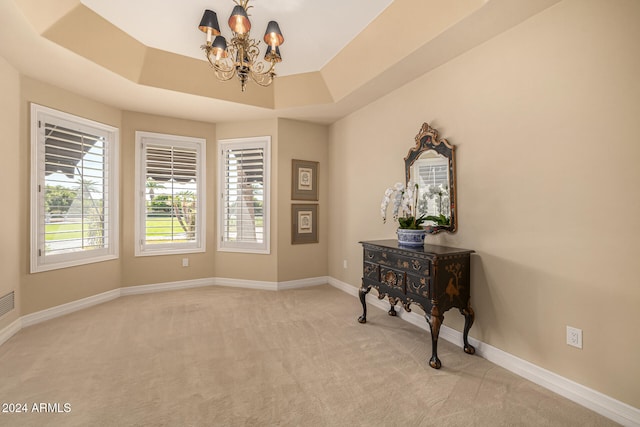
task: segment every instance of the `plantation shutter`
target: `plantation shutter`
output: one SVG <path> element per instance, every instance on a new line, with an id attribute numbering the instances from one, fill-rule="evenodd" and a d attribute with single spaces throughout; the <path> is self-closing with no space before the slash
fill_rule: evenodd
<path id="1" fill-rule="evenodd" d="M 198 170 L 199 164 L 199 153 L 197 144 L 175 144 L 171 142 L 157 141 L 149 141 L 143 140 L 144 186 L 144 231 L 142 235 L 143 245 L 183 244 L 188 246 L 198 240 L 199 232 L 199 214 L 200 198 Z"/>
<path id="2" fill-rule="evenodd" d="M 263 138 L 262 142 L 229 143 L 221 144 L 221 167 L 222 171 L 221 206 L 222 222 L 220 228 L 221 240 L 223 248 L 255 249 L 261 251 L 268 251 L 268 204 L 268 146 Z"/>
<path id="3" fill-rule="evenodd" d="M 109 208 L 107 171 L 107 142 L 105 137 L 79 126 L 74 128 L 62 126 L 54 120 L 39 121 L 39 125 L 44 131 L 44 142 L 41 146 L 44 152 L 44 188 L 39 187 L 44 199 L 45 208 L 42 212 L 41 254 L 44 248 L 44 256 L 82 251 L 89 251 L 108 247 L 109 242 L 108 217 Z"/>
<path id="4" fill-rule="evenodd" d="M 32 103 L 30 107 L 31 170 L 30 201 L 30 272 L 34 273 L 116 259 L 118 255 L 118 129 L 108 125 Z"/>

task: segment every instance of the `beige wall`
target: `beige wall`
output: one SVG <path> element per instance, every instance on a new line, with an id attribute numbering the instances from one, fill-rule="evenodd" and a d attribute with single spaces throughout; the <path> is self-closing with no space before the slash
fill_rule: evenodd
<path id="1" fill-rule="evenodd" d="M 403 160 L 424 120 L 457 146 L 459 232 L 427 238 L 432 242 L 477 250 L 472 263 L 472 302 L 477 314 L 472 337 L 636 407 L 640 407 L 637 325 L 640 296 L 636 263 L 640 257 L 640 217 L 638 119 L 640 115 L 640 56 L 636 53 L 640 34 L 640 1 L 566 0 L 475 49 L 455 59 L 331 126 L 329 160 L 332 170 L 329 186 L 330 224 L 329 275 L 359 287 L 361 254 L 359 239 L 394 238 L 394 224 L 381 225 L 379 207 L 384 189 L 403 178 Z M 583 328 L 584 349 L 580 350 L 565 345 L 565 325 Z M 461 330 L 463 316 L 448 311 L 444 323 Z M 343 270 L 342 259 L 349 259 L 349 269 Z"/>
<path id="2" fill-rule="evenodd" d="M 214 277 L 215 235 L 215 223 L 214 206 L 216 158 L 216 127 L 212 124 L 132 112 L 123 112 L 121 139 L 121 178 L 122 184 L 121 203 L 121 238 L 122 286 L 132 286 Z M 135 131 L 142 131 L 206 139 L 206 252 L 185 254 L 154 256 L 135 256 L 135 242 L 134 238 L 135 222 L 134 186 L 135 180 Z M 189 267 L 182 267 L 182 258 L 189 258 Z"/>
<path id="3" fill-rule="evenodd" d="M 29 215 L 20 215 L 20 228 L 15 240 L 20 242 L 21 256 L 12 263 L 17 274 L 19 264 L 21 273 L 12 286 L 23 291 L 22 314 L 28 314 L 121 287 L 163 283 L 215 277 L 273 282 L 326 275 L 326 229 L 321 228 L 322 244 L 309 245 L 302 251 L 291 251 L 290 226 L 280 227 L 279 207 L 284 203 L 286 213 L 290 212 L 290 179 L 291 159 L 293 155 L 326 163 L 327 149 L 327 126 L 284 120 L 281 125 L 285 136 L 287 150 L 279 155 L 279 121 L 275 119 L 251 122 L 225 123 L 220 125 L 118 110 L 53 86 L 26 77 L 13 87 L 17 98 L 13 107 L 14 133 L 20 131 L 20 150 L 12 150 L 21 161 L 11 161 L 11 167 L 17 170 L 21 166 L 20 212 L 29 213 L 29 103 L 33 102 L 115 126 L 120 129 L 120 258 L 116 260 L 34 274 L 29 274 Z M 207 139 L 207 219 L 206 253 L 135 257 L 134 226 L 135 134 L 137 130 L 201 138 Z M 216 230 L 217 139 L 236 138 L 267 135 L 272 137 L 271 255 L 242 254 L 217 251 Z M 282 172 L 286 174 L 285 202 L 279 202 L 279 176 Z M 308 256 L 316 261 L 308 271 L 295 262 L 301 256 Z M 12 72 L 17 83 L 20 76 L 7 64 L 6 71 L 8 83 Z M 326 204 L 321 212 L 321 223 L 326 221 Z M 279 248 L 288 257 L 284 260 L 278 261 Z M 189 267 L 182 267 L 182 258 L 189 258 Z M 18 112 L 15 105 L 20 105 L 20 124 L 18 127 Z M 3 250 L 11 251 L 13 247 L 2 245 Z M 4 270 L 9 278 L 12 270 L 8 268 Z M 5 283 L 8 290 L 12 285 L 9 279 Z M 9 127 L 11 114 L 5 116 Z M 12 110 L 9 102 L 5 108 Z M 5 319 L 15 319 L 15 314 Z"/>
<path id="4" fill-rule="evenodd" d="M 217 124 L 216 128 L 217 140 L 266 136 L 271 136 L 271 205 L 270 254 L 254 254 L 227 252 L 217 252 L 214 260 L 216 277 L 273 282 L 278 281 L 277 272 L 278 242 L 279 236 L 277 217 L 278 184 L 279 180 L 278 167 L 278 124 L 276 119 L 270 119 L 247 122 L 229 122 Z"/>
<path id="5" fill-rule="evenodd" d="M 2 152 L 0 159 L 0 178 L 3 183 L 3 201 L 21 201 L 22 188 L 16 181 L 16 177 L 20 177 L 23 169 L 20 160 L 19 116 L 17 107 L 20 101 L 20 79 L 17 71 L 1 57 L 0 58 L 0 113 L 0 144 Z M 2 245 L 0 245 L 0 297 L 14 291 L 15 309 L 0 318 L 0 330 L 16 320 L 20 315 L 20 302 L 19 271 L 21 249 L 24 242 L 21 238 L 20 229 L 14 225 L 19 224 L 21 215 L 20 208 L 20 203 L 4 203 L 3 210 L 3 228 Z"/>
<path id="6" fill-rule="evenodd" d="M 30 161 L 30 103 L 35 103 L 120 128 L 121 122 L 121 114 L 119 110 L 38 81 L 25 77 L 21 78 L 19 111 L 20 117 L 20 148 L 19 152 L 20 176 L 20 234 L 21 250 L 20 263 L 21 303 L 22 315 L 81 299 L 120 287 L 120 260 L 113 260 L 34 274 L 29 273 L 30 234 L 29 227 Z"/>
<path id="7" fill-rule="evenodd" d="M 279 184 L 278 213 L 277 217 L 279 233 L 278 246 L 278 281 L 283 281 L 326 276 L 327 272 L 328 248 L 328 206 L 327 202 L 329 169 L 328 160 L 328 127 L 299 121 L 280 119 L 278 123 L 278 130 L 279 148 L 278 152 Z M 291 201 L 292 159 L 306 160 L 319 162 L 318 168 L 319 186 L 319 202 Z M 308 244 L 291 244 L 291 207 L 293 203 L 309 203 L 318 204 L 318 243 Z"/>
<path id="8" fill-rule="evenodd" d="M 245 122 L 232 122 L 220 123 L 216 125 L 217 140 L 265 136 L 271 136 L 271 221 L 270 254 L 253 254 L 226 252 L 218 252 L 215 256 L 215 277 L 274 282 L 281 282 L 300 279 L 327 276 L 327 247 L 328 225 L 327 216 L 328 206 L 323 202 L 328 186 L 328 169 L 327 165 L 328 145 L 328 126 L 284 119 L 274 119 Z M 320 232 L 318 244 L 291 245 L 291 162 L 293 158 L 320 162 Z"/>

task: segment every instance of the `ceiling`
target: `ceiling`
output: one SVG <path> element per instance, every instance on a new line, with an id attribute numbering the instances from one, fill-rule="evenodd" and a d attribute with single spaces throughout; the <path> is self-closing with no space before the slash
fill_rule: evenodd
<path id="1" fill-rule="evenodd" d="M 278 75 L 283 76 L 318 71 L 385 9 L 393 0 L 252 0 L 249 12 L 252 25 L 251 34 L 257 40 L 261 40 L 268 22 L 273 19 L 278 22 L 286 41 L 280 48 L 284 61 L 277 66 Z M 197 28 L 205 9 L 211 9 L 217 14 L 222 34 L 229 41 L 231 34 L 227 21 L 235 4 L 232 0 L 80 0 L 83 4 L 145 45 L 170 52 L 206 61 L 200 46 L 204 43 L 204 34 Z M 260 46 L 264 53 L 264 41 Z"/>
<path id="2" fill-rule="evenodd" d="M 119 109 L 210 122 L 251 120 L 280 117 L 330 124 L 523 21 L 560 0 L 351 0 L 255 0 L 250 11 L 255 38 L 261 38 L 267 21 L 273 19 L 278 21 L 285 37 L 282 48 L 283 62 L 278 64 L 276 81 L 268 89 L 252 84 L 242 93 L 237 81 L 218 82 L 199 49 L 205 38 L 197 27 L 205 7 L 217 11 L 223 35 L 231 35 L 226 22 L 233 4 L 231 0 L 38 0 L 0 0 L 0 55 L 22 74 Z"/>

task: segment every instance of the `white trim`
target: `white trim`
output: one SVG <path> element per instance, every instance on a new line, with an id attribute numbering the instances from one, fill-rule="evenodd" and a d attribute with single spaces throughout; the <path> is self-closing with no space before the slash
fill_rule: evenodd
<path id="1" fill-rule="evenodd" d="M 271 201 L 270 197 L 271 189 L 271 136 L 254 137 L 218 140 L 218 179 L 217 188 L 218 202 L 217 213 L 218 217 L 217 221 L 217 250 L 221 252 L 228 252 L 262 254 L 266 255 L 270 254 L 271 211 Z M 232 242 L 224 241 L 224 234 L 225 212 L 224 202 L 226 177 L 226 160 L 224 152 L 227 147 L 232 147 L 236 149 L 253 148 L 262 148 L 264 153 L 263 176 L 263 242 Z"/>
<path id="2" fill-rule="evenodd" d="M 240 288 L 253 289 L 260 290 L 277 291 L 277 282 L 273 282 L 257 281 L 240 279 L 224 278 L 214 278 L 214 285 L 218 286 L 222 286 Z"/>
<path id="3" fill-rule="evenodd" d="M 277 282 L 277 290 L 285 290 L 298 289 L 315 286 L 327 284 L 329 283 L 329 277 L 325 276 L 321 276 L 319 277 L 293 280 L 284 282 Z"/>
<path id="4" fill-rule="evenodd" d="M 155 284 L 132 286 L 120 288 L 121 294 L 123 296 L 146 294 L 160 292 L 184 289 L 202 287 L 210 286 L 214 285 L 214 279 L 193 279 L 193 280 L 170 282 Z"/>
<path id="5" fill-rule="evenodd" d="M 23 316 L 22 317 L 22 327 L 26 327 L 68 314 L 99 304 L 110 301 L 119 297 L 120 295 L 120 289 L 116 289 L 95 295 L 40 311 Z"/>
<path id="6" fill-rule="evenodd" d="M 22 318 L 18 318 L 18 319 L 14 321 L 6 327 L 0 330 L 0 345 L 1 345 L 22 329 L 23 325 L 22 322 Z"/>
<path id="7" fill-rule="evenodd" d="M 469 337 L 469 341 L 476 349 L 477 355 L 522 377 L 612 420 L 625 426 L 640 426 L 640 409 L 636 408 L 568 379 L 473 338 Z M 430 333 L 429 327 L 425 319 L 419 314 L 412 312 L 406 312 L 401 305 L 395 307 L 400 318 Z M 461 348 L 463 347 L 463 333 L 442 324 L 439 337 Z M 353 286 L 329 276 L 328 284 L 353 296 L 359 297 L 359 288 Z M 375 295 L 367 294 L 366 303 L 388 312 L 390 305 L 386 300 L 379 300 Z"/>
<path id="8" fill-rule="evenodd" d="M 35 103 L 30 103 L 30 162 L 31 166 L 30 179 L 30 272 L 35 273 L 117 259 L 119 254 L 119 129 L 110 125 L 43 106 Z M 89 129 L 106 138 L 104 171 L 107 175 L 104 185 L 108 188 L 103 197 L 108 205 L 106 212 L 107 220 L 103 221 L 106 226 L 106 233 L 104 237 L 107 244 L 106 248 L 52 255 L 38 255 L 39 251 L 44 251 L 43 239 L 45 224 L 40 222 L 43 217 L 45 179 L 44 174 L 44 143 L 40 145 L 41 129 L 39 122 L 44 121 L 46 117 L 55 119 L 56 123 L 67 122 L 70 127 Z"/>

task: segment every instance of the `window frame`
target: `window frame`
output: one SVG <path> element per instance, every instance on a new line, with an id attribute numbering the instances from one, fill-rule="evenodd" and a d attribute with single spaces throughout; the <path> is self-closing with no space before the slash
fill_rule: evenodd
<path id="1" fill-rule="evenodd" d="M 34 103 L 30 105 L 31 136 L 30 207 L 30 274 L 117 259 L 119 254 L 119 129 L 112 126 Z M 45 130 L 41 123 L 48 121 L 72 129 L 80 129 L 84 132 L 91 132 L 97 136 L 104 136 L 106 140 L 104 170 L 106 176 L 104 184 L 107 190 L 104 194 L 103 204 L 107 203 L 106 216 L 104 222 L 106 247 L 85 251 L 70 252 L 61 254 L 47 255 L 44 250 L 46 229 L 45 191 L 41 191 L 46 185 L 45 158 L 45 139 L 40 140 Z"/>
<path id="2" fill-rule="evenodd" d="M 218 193 L 217 250 L 221 252 L 230 252 L 260 254 L 270 255 L 271 201 L 270 202 L 271 179 L 271 136 L 259 136 L 257 137 L 241 138 L 218 140 L 218 174 L 217 187 Z M 232 242 L 224 240 L 224 233 L 226 218 L 225 205 L 226 169 L 225 165 L 226 161 L 224 152 L 227 147 L 238 149 L 263 149 L 264 156 L 263 165 L 263 242 Z"/>
<path id="3" fill-rule="evenodd" d="M 206 139 L 200 138 L 143 131 L 135 131 L 135 207 L 134 256 L 154 256 L 178 254 L 201 253 L 206 251 Z M 195 242 L 175 242 L 156 244 L 145 244 L 146 230 L 146 153 L 145 149 L 147 144 L 170 146 L 195 149 L 196 153 L 196 185 L 197 189 L 196 208 L 196 237 Z"/>

